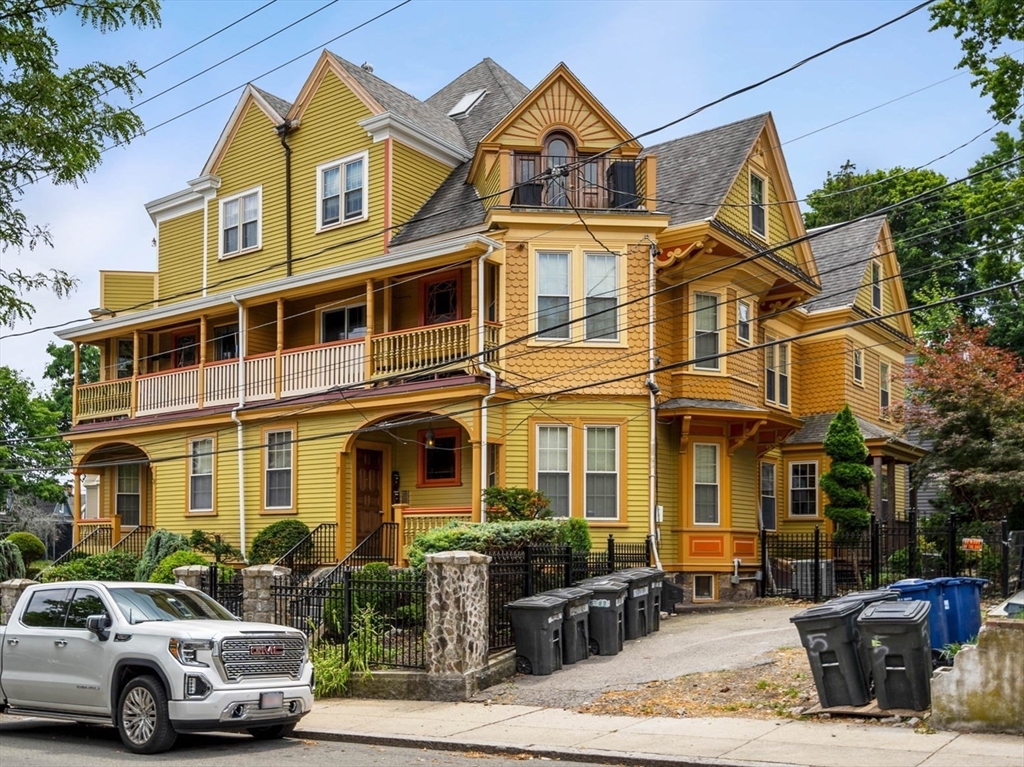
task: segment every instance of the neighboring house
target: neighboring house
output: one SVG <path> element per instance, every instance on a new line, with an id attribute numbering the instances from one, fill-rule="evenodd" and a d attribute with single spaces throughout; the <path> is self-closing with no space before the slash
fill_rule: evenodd
<path id="1" fill-rule="evenodd" d="M 249 85 L 200 173 L 187 187 L 146 206 L 157 228 L 158 272 L 104 271 L 96 321 L 60 331 L 62 339 L 101 348 L 102 381 L 75 387 L 74 458 L 78 473 L 99 476 L 99 521 L 117 517 L 121 527 L 201 528 L 247 546 L 262 526 L 294 516 L 311 526 L 336 523 L 338 558 L 387 521 L 401 522 L 405 537 L 449 520 L 483 518 L 482 489 L 491 484 L 534 487 L 548 494 L 554 514 L 588 519 L 594 538 L 638 542 L 653 534 L 663 567 L 695 580 L 697 597 L 717 599 L 738 558 L 746 574 L 758 564 L 759 515 L 781 530 L 824 523 L 817 476 L 825 467 L 820 439 L 827 416 L 849 400 L 866 426 L 880 478 L 916 455 L 888 438 L 887 401 L 902 395 L 881 366 L 905 354 L 911 329 L 902 317 L 791 343 L 793 335 L 906 306 L 883 219 L 841 230 L 752 259 L 748 255 L 806 234 L 772 118 L 762 115 L 645 149 L 561 63 L 532 90 L 487 58 L 423 102 L 363 68 L 324 52 L 292 105 Z M 855 280 L 833 278 L 832 264 L 859 271 Z"/>

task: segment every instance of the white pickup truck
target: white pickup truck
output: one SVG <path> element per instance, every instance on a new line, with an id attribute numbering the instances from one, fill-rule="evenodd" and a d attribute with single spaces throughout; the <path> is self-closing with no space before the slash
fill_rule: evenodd
<path id="1" fill-rule="evenodd" d="M 193 588 L 145 583 L 109 583 L 86 581 L 31 585 L 21 595 L 6 626 L 0 627 L 0 713 L 57 718 L 116 726 L 127 750 L 148 755 L 171 749 L 179 731 L 243 730 L 262 740 L 288 736 L 313 704 L 313 674 L 305 636 L 297 630 L 272 624 L 242 622 L 205 594 Z"/>

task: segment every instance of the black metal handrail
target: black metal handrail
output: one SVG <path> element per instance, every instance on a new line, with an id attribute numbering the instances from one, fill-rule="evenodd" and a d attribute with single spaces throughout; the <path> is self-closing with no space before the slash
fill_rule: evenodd
<path id="1" fill-rule="evenodd" d="M 81 557 L 103 553 L 110 550 L 112 543 L 112 527 L 108 525 L 97 525 L 74 546 L 52 562 L 52 566 L 65 563 Z"/>
<path id="2" fill-rule="evenodd" d="M 394 522 L 384 522 L 364 538 L 338 565 L 335 570 L 345 567 L 361 567 L 372 562 L 386 561 L 393 566 L 396 562 L 398 551 L 398 524 Z"/>
<path id="3" fill-rule="evenodd" d="M 124 551 L 132 554 L 141 558 L 147 542 L 154 530 L 153 526 L 145 525 L 139 525 L 130 531 L 112 546 L 110 550 Z"/>
<path id="4" fill-rule="evenodd" d="M 287 552 L 275 561 L 275 565 L 287 567 L 292 570 L 292 574 L 308 574 L 321 567 L 337 562 L 336 543 L 337 523 L 322 523 L 315 528 Z"/>

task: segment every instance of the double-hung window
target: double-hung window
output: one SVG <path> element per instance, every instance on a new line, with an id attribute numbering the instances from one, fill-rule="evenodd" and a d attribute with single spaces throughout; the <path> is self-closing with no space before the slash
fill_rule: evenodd
<path id="1" fill-rule="evenodd" d="M 238 323 L 224 325 L 215 327 L 213 340 L 214 348 L 214 360 L 222 360 L 237 359 L 238 355 Z"/>
<path id="2" fill-rule="evenodd" d="M 882 269 L 880 264 L 876 261 L 871 261 L 871 302 L 873 310 L 880 313 L 882 309 L 882 289 L 881 285 L 882 275 Z"/>
<path id="3" fill-rule="evenodd" d="M 265 491 L 264 506 L 268 509 L 291 509 L 293 504 L 292 494 L 293 488 L 293 431 L 289 429 L 265 432 Z"/>
<path id="4" fill-rule="evenodd" d="M 617 455 L 618 429 L 613 426 L 585 426 L 585 503 L 584 516 L 589 519 L 614 519 L 618 517 L 618 466 Z"/>
<path id="5" fill-rule="evenodd" d="M 694 297 L 694 357 L 698 360 L 694 365 L 694 369 L 718 371 L 720 366 L 718 356 L 720 350 L 719 297 L 715 294 L 696 293 Z"/>
<path id="6" fill-rule="evenodd" d="M 617 340 L 618 335 L 617 324 L 617 290 L 618 256 L 607 253 L 585 253 L 585 275 L 586 293 L 585 310 L 586 314 L 585 335 L 587 340 L 603 339 L 608 340 Z"/>
<path id="7" fill-rule="evenodd" d="M 117 466 L 116 483 L 115 511 L 121 518 L 122 526 L 138 526 L 141 522 L 141 466 L 137 464 L 123 464 Z"/>
<path id="8" fill-rule="evenodd" d="M 795 462 L 790 464 L 790 516 L 807 516 L 814 517 L 818 515 L 817 508 L 817 461 Z"/>
<path id="9" fill-rule="evenodd" d="M 751 304 L 747 301 L 739 301 L 737 304 L 737 340 L 745 345 L 751 341 Z"/>
<path id="10" fill-rule="evenodd" d="M 570 252 L 537 252 L 537 323 L 538 337 L 542 339 L 569 339 L 571 334 L 570 319 Z"/>
<path id="11" fill-rule="evenodd" d="M 883 415 L 887 415 L 891 404 L 891 376 L 889 363 L 885 362 L 881 362 L 879 368 L 879 377 L 880 407 Z"/>
<path id="12" fill-rule="evenodd" d="M 319 166 L 317 180 L 317 230 L 340 224 L 363 220 L 367 217 L 367 155 L 366 152 Z"/>
<path id="13" fill-rule="evenodd" d="M 694 509 L 694 522 L 698 525 L 716 525 L 720 524 L 719 505 L 719 445 L 698 443 L 693 445 Z"/>
<path id="14" fill-rule="evenodd" d="M 857 348 L 853 353 L 853 372 L 854 382 L 857 384 L 863 385 L 864 378 L 863 371 L 863 351 Z"/>
<path id="15" fill-rule="evenodd" d="M 221 256 L 228 256 L 259 248 L 261 235 L 261 188 L 221 200 L 220 209 L 221 231 Z"/>
<path id="16" fill-rule="evenodd" d="M 550 503 L 550 511 L 554 517 L 570 517 L 570 487 L 569 426 L 540 425 L 537 431 L 537 489 L 547 497 Z"/>
<path id="17" fill-rule="evenodd" d="M 785 342 L 779 342 L 773 337 L 765 335 L 765 342 L 772 345 L 765 347 L 765 396 L 767 401 L 780 407 L 789 407 L 789 345 Z"/>
<path id="18" fill-rule="evenodd" d="M 367 323 L 365 303 L 321 312 L 321 343 L 326 343 L 343 340 L 364 338 L 366 334 Z"/>
<path id="19" fill-rule="evenodd" d="M 194 439 L 190 441 L 189 500 L 189 512 L 210 512 L 214 510 L 213 497 L 214 475 L 214 442 L 211 437 Z"/>
<path id="20" fill-rule="evenodd" d="M 775 530 L 777 526 L 776 476 L 776 464 L 768 461 L 760 463 L 760 498 L 761 528 L 765 530 Z"/>
<path id="21" fill-rule="evenodd" d="M 752 232 L 762 238 L 767 238 L 765 199 L 765 180 L 759 176 L 751 173 L 750 178 L 750 224 Z"/>

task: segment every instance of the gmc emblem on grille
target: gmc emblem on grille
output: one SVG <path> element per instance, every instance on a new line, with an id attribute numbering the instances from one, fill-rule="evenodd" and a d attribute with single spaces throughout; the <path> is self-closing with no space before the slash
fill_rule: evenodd
<path id="1" fill-rule="evenodd" d="M 259 656 L 279 656 L 284 654 L 285 648 L 280 645 L 254 645 L 249 648 L 250 655 Z"/>

